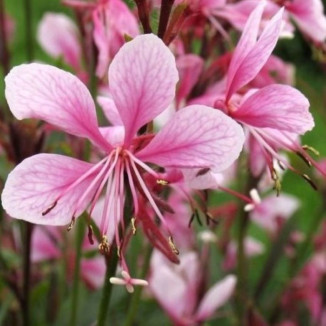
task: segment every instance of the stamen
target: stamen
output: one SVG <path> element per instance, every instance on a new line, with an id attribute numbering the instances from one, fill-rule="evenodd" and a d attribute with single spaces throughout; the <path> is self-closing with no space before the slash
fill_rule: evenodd
<path id="1" fill-rule="evenodd" d="M 70 230 L 71 232 L 71 230 L 75 224 L 75 216 L 73 216 L 70 223 L 67 228 L 68 233 Z"/>
<path id="2" fill-rule="evenodd" d="M 163 179 L 158 179 L 156 180 L 157 184 L 164 186 L 168 185 L 169 183 L 169 182 Z"/>
<path id="3" fill-rule="evenodd" d="M 136 190 L 131 173 L 130 166 L 129 167 L 129 163 L 127 160 L 125 167 L 126 165 L 126 168 L 129 184 L 131 191 L 133 199 L 134 209 L 134 214 L 137 216 L 139 208 L 138 205 L 138 201 L 137 197 Z"/>
<path id="4" fill-rule="evenodd" d="M 303 150 L 312 152 L 313 153 L 317 156 L 321 155 L 320 154 L 320 152 L 313 147 L 308 145 L 303 145 L 302 148 Z"/>
<path id="5" fill-rule="evenodd" d="M 173 240 L 172 236 L 169 236 L 168 241 L 171 249 L 174 254 L 179 255 L 179 251 L 175 245 Z"/>
<path id="6" fill-rule="evenodd" d="M 132 231 L 133 235 L 135 235 L 137 230 L 136 227 L 136 218 L 134 217 L 132 218 L 131 219 Z"/>
<path id="7" fill-rule="evenodd" d="M 305 180 L 310 184 L 313 189 L 317 191 L 318 189 L 317 185 L 313 182 L 311 178 L 306 174 L 303 174 L 301 175 L 304 179 Z"/>
<path id="8" fill-rule="evenodd" d="M 133 161 L 140 166 L 145 170 L 156 178 L 158 178 L 158 176 L 157 172 L 152 169 L 147 165 L 132 154 L 130 151 L 126 150 L 125 150 L 128 155 L 130 156 L 131 160 L 132 161 Z"/>
<path id="9" fill-rule="evenodd" d="M 105 255 L 109 254 L 111 246 L 110 245 L 106 235 L 103 235 L 102 238 L 102 240 L 98 247 L 99 250 L 101 254 Z"/>
<path id="10" fill-rule="evenodd" d="M 55 201 L 51 206 L 44 211 L 42 212 L 42 216 L 44 216 L 48 214 L 57 204 L 57 201 Z"/>
<path id="11" fill-rule="evenodd" d="M 88 239 L 90 244 L 92 245 L 94 244 L 93 235 L 93 227 L 90 225 L 88 225 Z"/>

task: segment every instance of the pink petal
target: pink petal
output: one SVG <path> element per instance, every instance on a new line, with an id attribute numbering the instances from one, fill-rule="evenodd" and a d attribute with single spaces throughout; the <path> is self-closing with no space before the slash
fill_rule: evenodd
<path id="1" fill-rule="evenodd" d="M 112 62 L 109 69 L 109 80 L 112 97 L 119 111 L 122 120 L 126 129 L 126 141 L 127 145 L 139 128 L 148 122 L 152 120 L 165 109 L 169 106 L 173 99 L 175 94 L 175 87 L 178 80 L 178 75 L 173 54 L 170 51 L 159 38 L 151 34 L 138 36 L 133 40 L 125 44 L 120 50 Z"/>
<path id="2" fill-rule="evenodd" d="M 260 4 L 251 15 L 236 49 L 233 57 L 231 61 L 228 76 L 227 92 L 226 101 L 230 98 L 232 94 L 251 81 L 258 73 L 266 63 L 276 44 L 281 31 L 282 23 L 283 8 L 279 10 L 275 16 L 269 21 L 256 43 L 255 42 L 255 38 L 257 37 L 259 24 L 262 10 L 264 8 Z"/>
<path id="3" fill-rule="evenodd" d="M 252 220 L 263 228 L 267 230 L 273 232 L 277 232 L 279 223 L 278 219 L 287 219 L 291 217 L 295 212 L 299 208 L 300 204 L 298 199 L 292 196 L 286 194 L 282 194 L 278 197 L 272 195 L 267 197 L 258 205 L 255 208 L 251 213 L 250 216 Z"/>
<path id="4" fill-rule="evenodd" d="M 236 283 L 236 279 L 234 275 L 229 275 L 221 281 L 217 283 L 207 292 L 202 300 L 198 309 L 197 316 L 197 320 L 203 321 L 211 317 L 217 309 L 225 304 L 230 298 L 234 291 Z"/>
<path id="5" fill-rule="evenodd" d="M 96 74 L 99 78 L 103 78 L 107 74 L 109 63 L 121 47 L 125 42 L 124 36 L 127 35 L 131 37 L 134 37 L 139 34 L 137 19 L 136 18 L 125 3 L 120 0 L 109 0 L 102 4 L 98 4 L 96 10 L 93 11 L 93 20 L 94 26 L 93 35 L 94 41 L 98 50 L 98 60 L 96 70 Z"/>
<path id="6" fill-rule="evenodd" d="M 112 125 L 116 126 L 119 125 L 123 125 L 119 112 L 114 102 L 111 98 L 103 96 L 99 96 L 98 98 L 97 96 L 97 101 L 101 107 L 106 117 Z"/>
<path id="7" fill-rule="evenodd" d="M 176 100 L 178 104 L 183 100 L 185 100 L 194 86 L 197 82 L 204 66 L 204 62 L 202 58 L 196 55 L 192 54 L 181 55 L 177 60 L 176 63 L 180 78 L 180 81 L 177 93 Z"/>
<path id="8" fill-rule="evenodd" d="M 242 128 L 233 120 L 220 111 L 205 106 L 197 105 L 191 105 L 177 112 L 173 117 L 144 149 L 136 155 L 143 160 L 157 164 L 164 167 L 203 168 L 214 168 L 215 172 L 223 170 L 230 166 L 239 155 L 242 149 L 244 141 L 244 136 Z"/>
<path id="9" fill-rule="evenodd" d="M 43 49 L 50 55 L 55 58 L 63 57 L 65 62 L 73 67 L 77 70 L 79 70 L 80 66 L 81 51 L 79 39 L 78 29 L 72 20 L 67 15 L 52 13 L 46 13 L 43 17 L 39 25 L 37 35 L 38 41 Z"/>
<path id="10" fill-rule="evenodd" d="M 307 131 L 311 130 L 314 126 L 313 118 L 309 111 L 309 102 L 303 94 L 290 86 L 276 84 L 267 86 L 259 90 L 245 100 L 240 107 L 232 116 L 239 121 L 241 121 L 249 125 L 262 128 L 270 128 L 292 132 L 292 133 L 303 134 Z"/>
<path id="11" fill-rule="evenodd" d="M 323 4 L 321 0 L 295 0 L 288 3 L 286 8 L 292 15 L 293 19 L 301 30 L 301 31 L 307 35 L 313 40 L 317 42 L 321 42 L 325 41 L 326 37 L 326 18 L 324 12 Z"/>
<path id="12" fill-rule="evenodd" d="M 85 85 L 76 77 L 69 73 L 55 67 L 36 63 L 30 64 L 23 64 L 12 69 L 5 79 L 6 85 L 5 95 L 11 111 L 17 119 L 32 118 L 41 119 L 71 134 L 88 138 L 100 146 L 107 149 L 110 147 L 101 135 L 98 129 L 95 106 L 91 96 Z"/>
<path id="13" fill-rule="evenodd" d="M 99 288 L 103 285 L 104 281 L 105 274 L 106 268 L 104 257 L 100 256 L 96 256 L 95 258 L 87 259 L 83 259 L 81 262 L 81 275 L 84 280 L 91 288 L 95 289 Z"/>
<path id="14" fill-rule="evenodd" d="M 52 206 L 60 193 L 71 184 L 90 169 L 93 165 L 79 160 L 60 155 L 52 154 L 39 154 L 26 159 L 15 168 L 8 176 L 2 195 L 2 203 L 4 208 L 11 217 L 28 221 L 36 224 L 55 225 L 65 225 L 70 223 L 75 210 L 75 206 L 79 199 L 84 193 L 87 187 L 94 178 L 94 174 L 92 174 L 58 201 L 56 206 L 47 214 L 42 217 L 42 213 Z M 85 210 L 88 203 L 94 193 L 92 192 L 77 211 L 75 215 L 77 217 Z"/>
<path id="15" fill-rule="evenodd" d="M 46 260 L 59 258 L 61 254 L 58 244 L 57 246 L 55 241 L 60 239 L 60 231 L 55 227 L 35 227 L 32 235 L 31 250 L 31 260 L 34 262 L 42 261 Z"/>
<path id="16" fill-rule="evenodd" d="M 265 3 L 261 2 L 250 15 L 247 21 L 242 34 L 234 51 L 230 64 L 228 72 L 227 88 L 227 92 L 226 99 L 228 100 L 234 92 L 241 87 L 238 86 L 236 81 L 238 70 L 245 58 L 250 52 L 254 46 L 257 40 L 259 29 L 260 22 L 263 12 Z"/>

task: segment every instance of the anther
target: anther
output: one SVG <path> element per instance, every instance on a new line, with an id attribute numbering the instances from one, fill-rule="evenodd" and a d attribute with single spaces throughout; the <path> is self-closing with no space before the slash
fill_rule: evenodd
<path id="1" fill-rule="evenodd" d="M 158 179 L 156 180 L 157 184 L 164 186 L 168 185 L 169 183 L 169 182 L 163 179 Z"/>
<path id="2" fill-rule="evenodd" d="M 75 224 L 75 216 L 73 216 L 70 223 L 67 228 L 68 233 L 70 230 L 71 232 L 71 230 Z"/>
<path id="3" fill-rule="evenodd" d="M 131 221 L 132 231 L 133 235 L 135 235 L 137 230 L 136 227 L 136 219 L 134 216 L 132 219 L 131 217 Z"/>
<path id="4" fill-rule="evenodd" d="M 91 225 L 88 225 L 88 239 L 90 244 L 92 245 L 94 244 L 93 235 L 93 229 Z"/>
<path id="5" fill-rule="evenodd" d="M 276 195 L 279 196 L 281 191 L 281 182 L 279 178 L 278 174 L 274 168 L 272 171 L 272 178 L 274 182 L 274 187 L 272 188 L 276 191 Z"/>
<path id="6" fill-rule="evenodd" d="M 309 168 L 310 166 L 311 168 L 312 164 L 301 152 L 296 152 L 297 155 L 306 163 Z"/>
<path id="7" fill-rule="evenodd" d="M 121 257 L 121 248 L 119 244 L 117 247 L 117 255 L 120 259 Z"/>
<path id="8" fill-rule="evenodd" d="M 109 243 L 106 235 L 103 235 L 102 238 L 102 240 L 98 247 L 99 250 L 101 254 L 106 255 L 109 253 L 110 249 L 110 247 L 111 247 Z"/>
<path id="9" fill-rule="evenodd" d="M 174 254 L 179 255 L 179 251 L 176 247 L 173 240 L 172 236 L 169 236 L 168 240 L 169 244 L 169 245 L 171 249 Z"/>
<path id="10" fill-rule="evenodd" d="M 57 201 L 55 201 L 51 206 L 44 211 L 42 212 L 42 216 L 44 216 L 48 214 L 57 204 Z"/>
<path id="11" fill-rule="evenodd" d="M 319 151 L 314 148 L 314 147 L 307 145 L 303 145 L 302 148 L 303 149 L 306 151 L 309 151 L 318 156 L 320 155 Z"/>
<path id="12" fill-rule="evenodd" d="M 318 190 L 317 186 L 311 179 L 307 174 L 302 174 L 301 176 L 310 184 L 313 189 L 317 191 Z"/>

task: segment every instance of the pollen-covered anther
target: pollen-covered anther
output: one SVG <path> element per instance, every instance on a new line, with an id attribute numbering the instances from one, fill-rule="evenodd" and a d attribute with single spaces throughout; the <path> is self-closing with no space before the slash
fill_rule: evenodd
<path id="1" fill-rule="evenodd" d="M 67 228 L 68 233 L 70 230 L 71 232 L 71 230 L 75 224 L 75 217 L 73 216 L 70 223 Z"/>
<path id="2" fill-rule="evenodd" d="M 166 180 L 162 179 L 158 179 L 156 180 L 157 184 L 164 186 L 168 185 L 170 183 Z"/>
<path id="3" fill-rule="evenodd" d="M 274 187 L 272 188 L 276 191 L 276 195 L 279 196 L 281 191 L 281 182 L 278 174 L 276 170 L 274 168 L 272 171 L 272 178 L 274 182 Z"/>
<path id="4" fill-rule="evenodd" d="M 312 152 L 314 154 L 317 156 L 321 155 L 320 154 L 320 152 L 313 147 L 308 145 L 303 145 L 302 148 L 303 150 Z"/>
<path id="5" fill-rule="evenodd" d="M 56 204 L 57 206 L 57 201 L 55 201 L 51 206 L 44 211 L 42 212 L 42 216 L 44 216 L 48 214 L 54 207 L 55 209 Z"/>
<path id="6" fill-rule="evenodd" d="M 136 218 L 134 217 L 132 218 L 131 219 L 131 223 L 132 231 L 133 235 L 135 235 L 137 230 L 136 227 Z"/>
<path id="7" fill-rule="evenodd" d="M 169 245 L 171 249 L 174 254 L 179 255 L 179 251 L 175 245 L 173 240 L 172 236 L 169 236 L 168 241 Z"/>
<path id="8" fill-rule="evenodd" d="M 111 247 L 106 235 L 103 235 L 102 238 L 101 242 L 98 247 L 99 250 L 101 254 L 105 255 L 109 253 Z"/>

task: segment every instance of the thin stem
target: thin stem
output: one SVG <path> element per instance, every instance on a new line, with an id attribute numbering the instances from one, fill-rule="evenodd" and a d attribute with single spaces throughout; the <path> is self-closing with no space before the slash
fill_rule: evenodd
<path id="1" fill-rule="evenodd" d="M 30 280 L 31 262 L 30 258 L 31 254 L 31 241 L 33 229 L 33 224 L 28 222 L 24 222 L 23 224 L 24 242 L 23 265 L 23 303 L 22 310 L 23 326 L 30 326 L 30 314 L 29 316 L 30 308 Z"/>
<path id="2" fill-rule="evenodd" d="M 150 25 L 149 18 L 148 8 L 146 0 L 135 0 L 136 6 L 137 4 L 138 14 L 139 18 L 144 30 L 144 32 L 145 34 L 152 33 L 152 30 Z"/>
<path id="3" fill-rule="evenodd" d="M 3 75 L 7 75 L 9 71 L 10 67 L 9 53 L 7 45 L 7 37 L 6 28 L 5 15 L 4 0 L 0 0 L 0 56 L 1 64 L 3 68 Z"/>
<path id="4" fill-rule="evenodd" d="M 239 325 L 246 325 L 246 318 L 249 306 L 248 283 L 248 266 L 247 259 L 245 251 L 245 240 L 250 220 L 249 217 L 249 213 L 245 211 L 243 205 L 241 205 L 241 209 L 239 217 L 239 227 L 237 243 L 238 247 L 237 252 L 237 289 L 236 306 L 238 318 Z M 256 187 L 257 181 L 250 173 L 248 176 L 247 183 L 245 186 L 245 193 L 247 193 L 252 189 Z"/>
<path id="5" fill-rule="evenodd" d="M 270 251 L 263 270 L 257 283 L 256 289 L 254 295 L 256 303 L 262 295 L 268 283 L 272 279 L 271 277 L 280 259 L 284 253 L 284 246 L 285 246 L 290 234 L 293 229 L 294 220 L 292 217 L 283 227 L 279 235 L 275 240 L 273 245 Z"/>
<path id="6" fill-rule="evenodd" d="M 80 218 L 76 226 L 77 230 L 76 235 L 76 252 L 75 259 L 74 274 L 72 290 L 71 312 L 70 319 L 70 323 L 69 325 L 73 326 L 77 325 L 78 300 L 79 299 L 80 277 L 80 266 L 82 251 L 82 246 L 84 235 L 85 226 L 84 221 Z"/>
<path id="7" fill-rule="evenodd" d="M 171 12 L 173 4 L 174 4 L 174 0 L 162 0 L 161 3 L 161 7 L 159 23 L 158 32 L 158 38 L 159 36 L 162 40 L 164 37 L 164 36 L 167 26 Z"/>
<path id="8" fill-rule="evenodd" d="M 115 275 L 118 259 L 117 250 L 112 250 L 111 248 L 110 254 L 105 256 L 106 266 L 106 270 L 105 279 L 99 310 L 97 324 L 97 326 L 104 326 L 106 322 L 106 319 L 109 308 L 110 300 L 112 292 L 112 288 L 113 286 L 110 282 L 110 278 Z"/>
<path id="9" fill-rule="evenodd" d="M 34 50 L 33 43 L 34 45 L 32 26 L 32 0 L 24 0 L 24 4 L 25 24 L 25 31 L 26 51 L 26 55 L 27 61 L 31 62 L 33 60 L 34 56 Z"/>
<path id="10" fill-rule="evenodd" d="M 131 298 L 131 300 L 129 304 L 126 318 L 124 323 L 123 326 L 132 326 L 137 313 L 141 295 L 143 288 L 142 286 L 135 287 L 135 291 Z M 140 279 L 144 279 L 147 275 L 150 263 L 150 260 L 153 248 L 150 246 L 148 246 L 144 257 L 144 262 L 142 270 L 140 274 Z"/>

